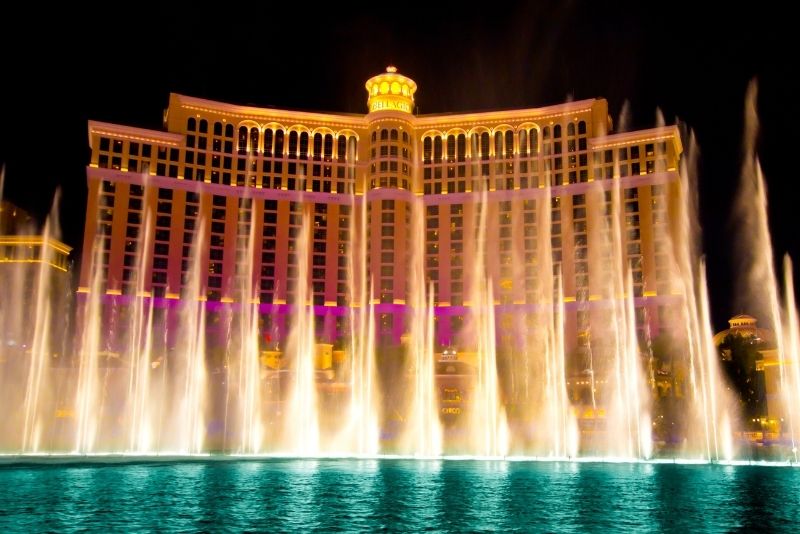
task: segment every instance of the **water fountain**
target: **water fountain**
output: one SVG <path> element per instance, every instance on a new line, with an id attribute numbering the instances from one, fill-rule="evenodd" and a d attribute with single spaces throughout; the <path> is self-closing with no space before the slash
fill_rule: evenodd
<path id="1" fill-rule="evenodd" d="M 505 410 L 500 397 L 497 366 L 497 343 L 494 293 L 491 280 L 486 272 L 486 263 L 488 204 L 486 191 L 483 191 L 475 233 L 476 251 L 469 292 L 471 309 L 470 326 L 467 330 L 467 335 L 472 337 L 471 341 L 476 347 L 477 359 L 476 382 L 474 388 L 468 438 L 472 452 L 481 456 L 491 457 L 504 456 L 508 451 L 508 431 Z"/>
<path id="2" fill-rule="evenodd" d="M 739 232 L 742 237 L 739 244 L 739 304 L 755 310 L 758 315 L 765 318 L 768 326 L 774 333 L 780 381 L 780 401 L 781 437 L 787 441 L 794 457 L 797 462 L 797 445 L 800 440 L 800 422 L 797 418 L 797 408 L 800 404 L 800 361 L 797 357 L 797 316 L 791 258 L 787 256 L 784 261 L 784 299 L 781 303 L 779 279 L 774 264 L 774 252 L 768 224 L 767 194 L 765 181 L 756 152 L 756 141 L 759 124 L 756 110 L 757 88 L 754 80 L 748 88 L 745 106 L 745 133 L 740 187 L 735 212 Z"/>
<path id="3" fill-rule="evenodd" d="M 302 208 L 300 232 L 291 239 L 298 272 L 287 302 L 273 305 L 292 309 L 288 332 L 279 349 L 281 364 L 267 370 L 261 338 L 266 307 L 258 299 L 256 260 L 259 236 L 257 198 L 246 193 L 238 202 L 237 222 L 236 295 L 230 301 L 211 302 L 201 274 L 208 264 L 210 223 L 200 212 L 187 260 L 189 268 L 178 298 L 157 299 L 147 291 L 148 266 L 153 262 L 154 208 L 146 201 L 130 280 L 124 293 L 107 291 L 101 268 L 92 268 L 91 287 L 80 295 L 74 349 L 56 365 L 50 359 L 56 348 L 48 240 L 59 236 L 52 222 L 45 224 L 39 263 L 15 264 L 2 272 L 9 296 L 0 303 L 0 319 L 7 347 L 25 338 L 22 350 L 8 351 L 0 370 L 0 399 L 21 408 L 1 424 L 0 442 L 7 453 L 104 453 L 197 455 L 206 453 L 370 456 L 388 452 L 424 458 L 452 454 L 486 457 L 531 456 L 559 459 L 586 456 L 640 460 L 673 455 L 722 462 L 746 453 L 735 449 L 734 434 L 741 426 L 731 392 L 722 376 L 717 348 L 713 344 L 705 269 L 700 254 L 696 204 L 696 145 L 689 134 L 680 181 L 653 185 L 675 188 L 677 203 L 668 212 L 672 219 L 653 226 L 666 245 L 669 292 L 658 295 L 675 315 L 673 341 L 681 357 L 673 363 L 673 376 L 685 372 L 686 381 L 673 380 L 673 390 L 685 409 L 680 444 L 653 443 L 653 429 L 658 417 L 653 350 L 641 280 L 634 281 L 636 261 L 625 249 L 628 193 L 617 180 L 596 180 L 581 186 L 588 206 L 590 284 L 573 299 L 565 296 L 565 281 L 553 245 L 555 186 L 547 183 L 526 200 L 536 222 L 534 259 L 514 250 L 516 277 L 535 267 L 535 303 L 520 307 L 510 332 L 499 316 L 505 313 L 487 245 L 496 231 L 493 192 L 484 189 L 475 203 L 466 240 L 476 259 L 467 271 L 466 324 L 457 342 L 476 356 L 463 402 L 464 416 L 444 429 L 440 411 L 442 361 L 438 361 L 436 288 L 426 277 L 424 198 L 412 199 L 408 302 L 404 359 L 397 376 L 379 381 L 381 346 L 376 334 L 377 301 L 368 259 L 369 202 L 362 194 L 340 199 L 351 211 L 347 252 L 347 319 L 337 368 L 319 369 L 321 307 L 314 304 L 311 281 L 312 233 L 319 222 L 308 206 Z M 743 218 L 752 230 L 745 241 L 752 251 L 743 287 L 758 287 L 765 298 L 750 303 L 761 310 L 775 333 L 780 374 L 783 445 L 796 453 L 800 430 L 795 411 L 800 398 L 800 339 L 791 263 L 786 257 L 782 297 L 772 258 L 763 177 L 756 159 L 747 159 L 743 172 Z M 577 354 L 568 354 L 566 315 L 576 309 L 587 316 Z M 754 114 L 751 93 L 746 153 L 753 154 Z M 211 353 L 211 335 L 224 340 L 221 360 Z M 402 398 L 407 403 L 388 414 L 386 399 Z M 154 199 L 156 191 L 144 176 L 143 199 Z M 95 266 L 102 264 L 102 232 L 94 249 Z M 32 292 L 24 293 L 22 280 L 32 275 Z M 319 393 L 325 380 L 336 393 Z M 395 430 L 387 431 L 390 416 L 398 418 Z M 579 400 L 576 383 L 589 393 Z"/>
<path id="4" fill-rule="evenodd" d="M 782 345 L 782 360 L 788 363 L 788 369 L 781 368 L 781 391 L 788 421 L 788 436 L 794 461 L 798 462 L 798 430 L 795 425 L 795 407 L 800 406 L 800 323 L 798 323 L 797 305 L 795 297 L 795 288 L 793 274 L 793 266 L 790 258 L 787 254 L 784 259 L 784 303 L 785 323 L 783 329 L 784 333 L 784 341 Z"/>
<path id="5" fill-rule="evenodd" d="M 424 264 L 424 243 L 417 239 L 411 252 L 410 277 L 410 287 L 412 310 L 409 347 L 411 355 L 413 377 L 411 399 L 408 420 L 403 438 L 403 452 L 424 457 L 436 456 L 442 453 L 442 430 L 438 415 L 437 386 L 435 382 L 434 325 L 433 301 L 432 288 L 426 287 Z M 423 204 L 419 202 L 412 206 L 412 235 L 424 235 Z"/>
<path id="6" fill-rule="evenodd" d="M 351 389 L 349 413 L 349 419 L 345 427 L 345 433 L 352 441 L 345 450 L 361 455 L 373 455 L 379 453 L 379 426 L 377 410 L 379 396 L 375 371 L 375 336 L 374 285 L 367 274 L 367 240 L 363 238 L 367 233 L 367 203 L 361 203 L 358 212 L 358 224 L 355 216 L 350 218 L 349 232 L 352 237 L 348 255 L 348 281 L 350 289 L 349 299 L 355 305 L 351 308 L 349 340 L 350 354 L 350 379 Z M 355 197 L 351 197 L 351 205 L 356 206 Z"/>
<path id="7" fill-rule="evenodd" d="M 33 318 L 33 331 L 30 360 L 23 404 L 24 424 L 22 431 L 22 451 L 39 452 L 41 444 L 43 407 L 48 405 L 49 399 L 45 398 L 48 387 L 48 357 L 51 352 L 51 332 L 53 305 L 50 299 L 51 280 L 48 274 L 49 263 L 52 262 L 52 252 L 49 246 L 51 231 L 51 224 L 48 220 L 43 230 L 42 257 L 43 261 L 39 264 L 36 275 L 35 294 L 35 304 Z M 58 221 L 57 212 L 54 207 L 52 220 Z M 2 177 L 0 177 L 0 200 L 2 197 Z M 58 206 L 58 193 L 53 205 Z M 7 310 L 13 314 L 16 310 Z M 58 235 L 57 229 L 53 234 Z"/>
<path id="8" fill-rule="evenodd" d="M 257 454 L 263 452 L 264 424 L 262 417 L 263 396 L 262 392 L 258 320 L 259 320 L 258 304 L 255 286 L 255 257 L 256 225 L 252 223 L 255 216 L 252 198 L 246 198 L 239 212 L 238 233 L 239 238 L 246 236 L 246 247 L 242 251 L 237 265 L 239 281 L 239 301 L 241 305 L 241 312 L 235 315 L 234 333 L 236 340 L 230 345 L 235 349 L 229 360 L 235 370 L 234 374 L 235 380 L 228 380 L 228 397 L 235 400 L 239 415 L 238 420 L 239 438 L 238 453 Z"/>
<path id="9" fill-rule="evenodd" d="M 286 450 L 302 456 L 314 456 L 320 453 L 320 438 L 315 369 L 315 326 L 313 308 L 311 304 L 307 281 L 309 277 L 309 259 L 310 255 L 308 245 L 311 233 L 311 223 L 307 213 L 303 218 L 303 222 L 297 242 L 298 274 L 296 291 L 294 324 L 287 343 L 287 352 L 293 360 L 294 380 L 287 405 L 287 412 L 283 422 L 286 439 Z"/>

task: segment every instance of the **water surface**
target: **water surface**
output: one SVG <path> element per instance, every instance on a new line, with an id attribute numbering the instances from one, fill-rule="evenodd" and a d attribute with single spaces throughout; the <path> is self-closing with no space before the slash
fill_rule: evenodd
<path id="1" fill-rule="evenodd" d="M 796 531 L 800 530 L 800 470 L 794 468 L 747 466 L 430 460 L 336 460 L 272 459 L 268 460 L 49 464 L 7 465 L 0 467 L 0 532 L 145 530 L 220 531 L 495 531 L 510 532 L 663 531 L 688 532 L 745 530 Z"/>

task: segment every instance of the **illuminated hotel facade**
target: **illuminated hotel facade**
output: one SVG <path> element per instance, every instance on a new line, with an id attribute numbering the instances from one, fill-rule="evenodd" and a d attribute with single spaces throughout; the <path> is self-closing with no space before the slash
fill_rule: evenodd
<path id="1" fill-rule="evenodd" d="M 486 269 L 495 289 L 499 337 L 503 335 L 505 318 L 536 304 L 536 249 L 542 210 L 550 210 L 548 221 L 554 268 L 563 275 L 568 345 L 588 327 L 587 305 L 597 298 L 599 280 L 589 269 L 594 206 L 608 206 L 617 182 L 625 235 L 624 250 L 632 269 L 633 289 L 641 323 L 646 320 L 654 336 L 663 325 L 670 292 L 664 228 L 676 203 L 681 142 L 675 126 L 612 134 L 606 100 L 591 99 L 538 108 L 486 112 L 420 115 L 414 113 L 415 82 L 391 68 L 367 81 L 368 113 L 360 114 L 303 112 L 234 105 L 171 94 L 162 132 L 99 122 L 89 122 L 88 200 L 79 293 L 91 291 L 93 257 L 99 262 L 102 289 L 110 299 L 127 299 L 138 293 L 155 299 L 154 306 L 169 308 L 184 297 L 195 232 L 204 224 L 201 285 L 210 313 L 253 298 L 241 295 L 238 265 L 251 224 L 257 225 L 252 276 L 260 311 L 279 337 L 285 335 L 298 281 L 297 243 L 304 211 L 313 218 L 308 279 L 319 338 L 335 344 L 345 330 L 350 307 L 348 288 L 348 248 L 363 202 L 368 204 L 368 270 L 373 281 L 379 338 L 384 344 L 400 344 L 408 322 L 409 259 L 414 238 L 423 239 L 426 280 L 433 288 L 438 343 L 453 344 L 469 307 L 468 280 L 475 253 L 474 237 L 480 206 L 486 206 Z M 135 287 L 137 249 L 148 247 L 143 292 Z M 413 205 L 423 203 L 424 236 L 414 234 Z M 149 209 L 152 224 L 144 224 Z"/>

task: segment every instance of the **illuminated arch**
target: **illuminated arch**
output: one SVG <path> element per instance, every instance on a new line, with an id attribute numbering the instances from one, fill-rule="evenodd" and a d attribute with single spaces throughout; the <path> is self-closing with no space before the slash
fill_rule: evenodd
<path id="1" fill-rule="evenodd" d="M 487 126 L 479 125 L 468 130 L 467 135 L 467 150 L 471 158 L 478 159 L 481 153 L 480 148 L 480 136 L 485 133 L 491 136 L 491 131 Z"/>
<path id="2" fill-rule="evenodd" d="M 350 129 L 342 129 L 335 133 L 336 136 L 343 135 L 350 137 L 352 136 L 356 138 L 357 141 L 360 140 L 359 136 L 354 130 Z"/>
<path id="3" fill-rule="evenodd" d="M 422 140 L 426 137 L 442 137 L 445 135 L 442 131 L 436 130 L 428 130 L 420 136 Z"/>
<path id="4" fill-rule="evenodd" d="M 286 131 L 286 126 L 280 123 L 274 122 L 274 121 L 262 125 L 262 129 L 266 129 L 268 128 L 274 130 L 281 130 Z"/>
<path id="5" fill-rule="evenodd" d="M 504 158 L 508 151 L 507 143 L 508 139 L 507 133 L 512 131 L 511 140 L 511 150 L 512 156 L 514 151 L 514 128 L 508 124 L 494 125 L 491 131 L 491 155 L 497 158 Z M 501 154 L 497 154 L 498 142 L 498 133 L 500 137 Z"/>
<path id="6" fill-rule="evenodd" d="M 348 156 L 349 148 L 351 143 L 350 139 L 354 139 L 353 144 L 353 159 L 354 161 L 355 149 L 355 144 L 359 142 L 359 137 L 357 133 L 351 129 L 343 129 L 334 133 L 334 150 L 333 159 L 339 161 L 345 161 L 345 157 Z M 340 153 L 340 143 L 339 139 L 344 137 L 345 141 L 345 145 L 344 154 Z"/>
<path id="7" fill-rule="evenodd" d="M 261 135 L 262 127 L 257 121 L 249 120 L 242 120 L 237 124 L 236 131 L 239 132 L 242 127 L 247 128 L 247 135 L 246 148 L 244 152 L 242 152 L 241 147 L 242 138 L 240 133 L 237 142 L 239 144 L 238 151 L 240 155 L 251 151 L 251 135 L 250 133 L 253 128 L 257 129 L 259 133 L 256 150 L 260 150 L 262 144 L 260 140 L 263 136 Z"/>
<path id="8" fill-rule="evenodd" d="M 526 151 L 524 153 L 520 148 L 519 153 L 527 156 L 528 157 L 537 155 L 541 148 L 541 128 L 537 123 L 531 122 L 526 122 L 517 126 L 517 138 L 518 148 L 522 146 L 522 135 L 525 134 Z"/>
<path id="9" fill-rule="evenodd" d="M 312 132 L 312 130 L 306 126 L 301 124 L 295 124 L 286 128 L 286 133 L 294 131 L 298 133 L 306 133 L 310 135 Z"/>
<path id="10" fill-rule="evenodd" d="M 467 131 L 462 128 L 451 128 L 451 129 L 444 133 L 443 135 L 448 136 L 452 136 L 450 135 L 456 136 L 460 134 L 462 134 L 467 135 Z"/>
<path id="11" fill-rule="evenodd" d="M 338 135 L 338 133 L 328 127 L 320 126 L 322 127 L 317 127 L 313 129 L 310 133 L 315 136 L 318 133 L 324 136 L 324 135 L 328 134 L 335 135 L 333 136 Z"/>

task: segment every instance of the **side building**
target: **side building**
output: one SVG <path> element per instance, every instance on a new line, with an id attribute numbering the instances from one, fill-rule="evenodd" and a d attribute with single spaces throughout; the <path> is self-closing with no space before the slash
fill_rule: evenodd
<path id="1" fill-rule="evenodd" d="M 22 372 L 28 365 L 25 355 L 40 349 L 57 359 L 70 350 L 69 324 L 72 284 L 69 256 L 72 248 L 40 229 L 40 225 L 29 213 L 7 201 L 0 201 L 0 283 L 4 289 L 3 297 L 0 301 L 0 367 L 19 366 L 15 371 Z"/>
<path id="2" fill-rule="evenodd" d="M 352 245 L 365 237 L 366 267 L 372 282 L 379 343 L 398 346 L 408 329 L 412 287 L 410 261 L 423 261 L 427 287 L 432 288 L 437 341 L 440 346 L 456 345 L 468 319 L 476 263 L 481 263 L 493 285 L 499 343 L 513 343 L 514 333 L 526 328 L 519 320 L 542 304 L 541 273 L 551 270 L 561 276 L 566 314 L 566 342 L 571 350 L 579 347 L 590 331 L 593 303 L 602 301 L 606 278 L 592 275 L 610 261 L 593 242 L 609 239 L 605 221 L 616 202 L 623 239 L 615 245 L 630 268 L 638 326 L 653 336 L 669 325 L 670 277 L 668 255 L 671 213 L 678 209 L 680 135 L 674 126 L 614 134 L 605 99 L 590 99 L 539 108 L 467 113 L 415 115 L 416 82 L 391 68 L 367 81 L 367 114 L 303 112 L 236 105 L 171 94 L 162 132 L 93 121 L 89 123 L 88 199 L 79 292 L 102 291 L 107 301 L 125 304 L 135 297 L 153 298 L 154 307 L 168 309 L 185 297 L 193 260 L 202 263 L 200 283 L 213 330 L 218 312 L 257 298 L 265 334 L 276 339 L 286 338 L 299 284 L 308 284 L 318 339 L 335 344 L 346 334 L 351 302 Z M 298 280 L 301 252 L 309 252 L 309 280 Z M 310 242 L 299 242 L 304 218 L 311 222 Z M 247 250 L 248 237 L 254 227 L 254 250 Z M 248 278 L 255 290 L 249 295 L 242 293 Z M 144 249 L 145 265 L 137 263 Z"/>

